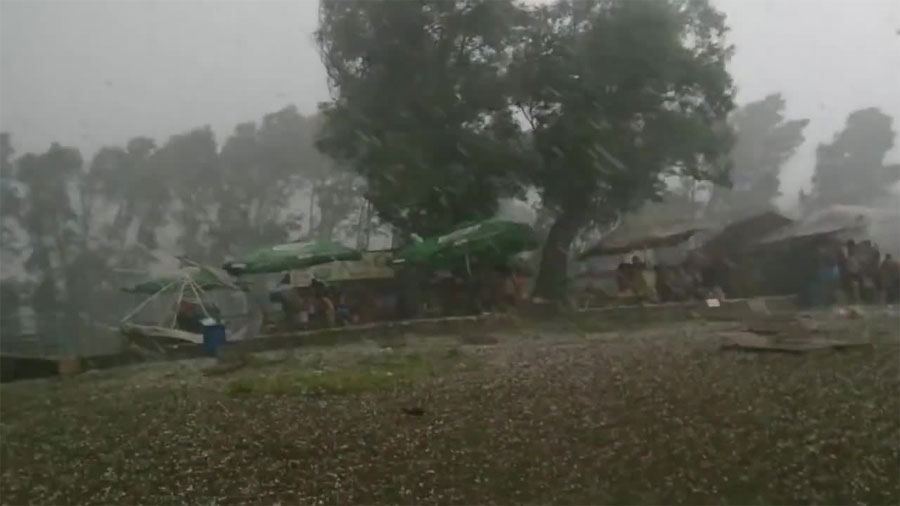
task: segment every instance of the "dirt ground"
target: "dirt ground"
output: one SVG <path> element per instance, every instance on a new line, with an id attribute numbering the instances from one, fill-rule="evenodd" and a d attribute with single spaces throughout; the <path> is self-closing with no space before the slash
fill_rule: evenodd
<path id="1" fill-rule="evenodd" d="M 757 504 L 898 504 L 900 497 L 900 334 L 896 315 L 841 322 L 840 333 L 872 342 L 872 346 L 794 355 L 720 350 L 720 332 L 736 326 L 728 322 L 687 322 L 601 333 L 525 328 L 509 334 L 415 337 L 326 348 L 310 348 L 256 355 L 240 370 L 217 375 L 211 360 L 150 364 L 59 379 L 2 384 L 0 503 L 13 504 L 415 503 L 494 504 L 526 503 Z"/>

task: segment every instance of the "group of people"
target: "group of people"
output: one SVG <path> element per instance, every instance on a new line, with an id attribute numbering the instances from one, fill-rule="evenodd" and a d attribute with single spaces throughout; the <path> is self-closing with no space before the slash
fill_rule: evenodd
<path id="1" fill-rule="evenodd" d="M 498 266 L 488 264 L 471 266 L 471 273 L 464 271 L 445 271 L 436 273 L 425 284 L 425 312 L 433 315 L 454 316 L 487 312 L 506 312 L 518 307 L 528 299 L 530 287 L 526 274 L 519 268 L 503 265 Z"/>
<path id="2" fill-rule="evenodd" d="M 286 320 L 287 326 L 293 329 L 312 329 L 346 325 L 357 322 L 358 314 L 353 311 L 349 303 L 347 295 L 327 286 L 319 280 L 313 280 L 309 287 L 293 287 L 288 284 L 281 290 L 277 292 L 274 297 L 281 305 Z"/>
<path id="3" fill-rule="evenodd" d="M 694 299 L 723 298 L 728 276 L 728 262 L 715 260 L 695 252 L 683 264 L 670 266 L 659 264 L 651 267 L 637 255 L 633 256 L 630 262 L 621 262 L 616 271 L 616 282 L 620 296 L 632 296 L 642 301 L 653 302 L 674 302 Z"/>
<path id="4" fill-rule="evenodd" d="M 818 296 L 819 302 L 826 304 L 838 302 L 859 303 L 897 303 L 900 296 L 900 263 L 889 254 L 882 255 L 877 244 L 869 240 L 859 242 L 848 240 L 844 243 L 827 243 L 820 246 L 819 253 L 818 285 L 820 288 Z"/>
<path id="5" fill-rule="evenodd" d="M 280 303 L 286 327 L 293 329 L 314 329 L 385 320 L 418 318 L 426 315 L 447 316 L 509 311 L 528 299 L 529 288 L 526 274 L 519 268 L 474 262 L 467 269 L 458 271 L 429 271 L 422 269 L 408 269 L 401 271 L 390 281 L 373 282 L 359 281 L 328 286 L 314 279 L 309 287 L 290 286 L 290 277 L 285 276 L 280 289 L 272 293 L 271 300 Z"/>

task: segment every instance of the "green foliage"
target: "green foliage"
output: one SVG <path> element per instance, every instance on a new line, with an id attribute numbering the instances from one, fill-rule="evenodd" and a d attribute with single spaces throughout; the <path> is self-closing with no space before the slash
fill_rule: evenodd
<path id="1" fill-rule="evenodd" d="M 511 74 L 521 83 L 517 103 L 533 128 L 534 141 L 544 163 L 536 175 L 545 201 L 559 208 L 589 206 L 588 210 L 619 209 L 661 191 L 659 175 L 674 173 L 709 179 L 722 178 L 722 149 L 728 146 L 729 133 L 722 123 L 731 106 L 732 84 L 725 67 L 731 49 L 723 43 L 724 17 L 703 2 L 560 2 L 536 10 L 528 41 L 519 49 Z"/>
<path id="2" fill-rule="evenodd" d="M 105 283 L 109 278 L 107 259 L 108 251 L 92 233 L 85 208 L 89 197 L 85 189 L 81 155 L 77 149 L 53 144 L 47 152 L 40 154 L 27 154 L 17 161 L 14 174 L 23 191 L 19 203 L 21 213 L 14 217 L 26 238 L 23 250 L 27 251 L 24 266 L 33 282 L 30 290 L 25 282 L 16 285 L 18 301 L 32 306 L 37 315 L 38 332 L 49 332 L 58 338 L 75 338 L 81 330 L 82 314 L 109 310 L 111 306 L 104 303 L 104 296 L 109 294 L 111 287 Z M 65 336 L 59 334 L 60 324 L 68 330 Z M 30 291 L 31 299 L 26 299 Z"/>
<path id="3" fill-rule="evenodd" d="M 884 165 L 885 154 L 893 148 L 896 133 L 892 129 L 893 118 L 874 107 L 853 111 L 848 117 L 844 129 L 836 135 L 830 144 L 823 144 L 818 147 L 812 193 L 804 202 L 807 211 L 835 204 L 855 204 L 868 205 L 888 195 L 889 186 L 900 180 L 900 164 Z"/>
<path id="4" fill-rule="evenodd" d="M 367 180 L 367 198 L 381 217 L 403 231 L 429 235 L 443 232 L 462 221 L 489 217 L 495 210 L 497 198 L 506 188 L 508 173 L 522 164 L 519 132 L 508 105 L 504 74 L 514 25 L 521 11 L 509 0 L 456 2 L 436 1 L 410 2 L 324 0 L 320 5 L 320 27 L 317 37 L 335 100 L 322 107 L 325 123 L 320 149 L 348 165 Z"/>
<path id="5" fill-rule="evenodd" d="M 4 132 L 0 132 L 0 177 L 8 178 L 14 176 L 14 167 L 12 163 L 12 157 L 15 151 L 11 143 L 11 134 Z"/>
<path id="6" fill-rule="evenodd" d="M 208 245 L 204 240 L 203 232 L 209 228 L 213 219 L 212 210 L 217 201 L 220 177 L 217 145 L 212 130 L 207 126 L 184 134 L 172 136 L 167 143 L 155 152 L 150 164 L 157 176 L 165 178 L 169 192 L 177 206 L 170 206 L 170 213 L 182 229 L 177 242 L 180 252 L 191 258 L 208 259 Z"/>
<path id="7" fill-rule="evenodd" d="M 24 200 L 20 224 L 28 236 L 28 247 L 30 251 L 25 262 L 25 268 L 39 279 L 35 303 L 37 311 L 57 311 L 63 306 L 67 288 L 65 270 L 76 255 L 79 247 L 75 220 L 77 216 L 70 197 L 70 187 L 81 171 L 82 159 L 77 149 L 64 147 L 54 143 L 47 152 L 39 155 L 27 154 L 18 161 L 18 179 L 24 186 L 26 193 Z"/>
<path id="8" fill-rule="evenodd" d="M 167 210 L 172 198 L 167 180 L 154 156 L 157 150 L 156 141 L 143 137 L 130 139 L 125 148 L 111 147 L 103 148 L 96 154 L 86 177 L 86 191 L 94 197 L 90 200 L 99 213 L 109 212 L 113 217 L 111 223 L 104 223 L 100 226 L 110 238 L 113 247 L 120 252 L 120 256 L 128 257 L 123 266 L 136 267 L 144 251 L 158 248 L 157 231 L 168 223 Z M 135 237 L 129 237 L 133 228 Z"/>
<path id="9" fill-rule="evenodd" d="M 810 120 L 786 120 L 784 114 L 785 102 L 781 94 L 772 94 L 759 101 L 749 103 L 736 111 L 731 118 L 731 123 L 736 132 L 736 142 L 730 155 L 733 165 L 731 175 L 732 188 L 717 186 L 712 197 L 711 210 L 718 219 L 735 220 L 751 216 L 772 209 L 774 199 L 779 195 L 779 174 L 784 163 L 791 158 L 804 140 L 803 132 Z"/>
<path id="10" fill-rule="evenodd" d="M 17 242 L 15 235 L 15 227 L 14 222 L 20 217 L 21 197 L 15 178 L 15 167 L 12 161 L 14 150 L 11 143 L 11 136 L 3 131 L 0 135 L 0 254 L 7 255 L 16 253 Z"/>
<path id="11" fill-rule="evenodd" d="M 216 250 L 233 255 L 241 254 L 255 247 L 284 242 L 291 232 L 297 233 L 302 226 L 298 215 L 282 216 L 282 211 L 289 206 L 289 202 L 302 188 L 303 176 L 320 171 L 320 157 L 312 145 L 309 119 L 305 118 L 293 107 L 288 107 L 264 117 L 259 127 L 253 123 L 245 123 L 238 126 L 222 147 L 220 158 L 219 187 L 217 193 L 218 210 L 211 233 Z"/>

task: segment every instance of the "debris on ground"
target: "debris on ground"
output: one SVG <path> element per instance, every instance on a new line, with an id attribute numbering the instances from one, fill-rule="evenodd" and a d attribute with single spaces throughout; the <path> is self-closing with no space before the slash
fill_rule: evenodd
<path id="1" fill-rule="evenodd" d="M 872 345 L 866 338 L 867 332 L 859 333 L 863 338 L 847 339 L 846 326 L 826 320 L 817 319 L 810 314 L 803 315 L 774 315 L 749 321 L 736 329 L 720 332 L 719 336 L 725 340 L 720 349 L 760 352 L 802 353 L 819 350 L 835 350 Z"/>

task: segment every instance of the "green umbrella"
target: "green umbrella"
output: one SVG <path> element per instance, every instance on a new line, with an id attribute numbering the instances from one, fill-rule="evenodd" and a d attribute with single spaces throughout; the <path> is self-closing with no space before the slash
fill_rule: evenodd
<path id="1" fill-rule="evenodd" d="M 153 278 L 123 289 L 127 292 L 150 294 L 154 294 L 162 290 L 180 290 L 186 282 L 192 282 L 204 291 L 218 289 L 241 290 L 230 278 L 226 273 L 212 267 L 195 265 L 181 268 L 178 272 L 172 275 Z"/>
<path id="2" fill-rule="evenodd" d="M 334 261 L 361 260 L 361 255 L 358 251 L 330 241 L 320 240 L 305 241 L 288 243 L 260 249 L 253 251 L 241 259 L 226 263 L 223 267 L 226 271 L 236 275 L 243 274 L 250 274 L 273 273 L 305 268 Z"/>
<path id="3" fill-rule="evenodd" d="M 541 244 L 534 230 L 526 224 L 502 220 L 492 219 L 465 225 L 445 235 L 429 238 L 417 243 L 410 244 L 399 251 L 396 257 L 400 262 L 430 266 L 434 268 L 444 268 L 464 262 L 469 258 L 486 259 L 493 261 L 504 261 L 509 257 L 522 252 L 535 249 Z"/>

